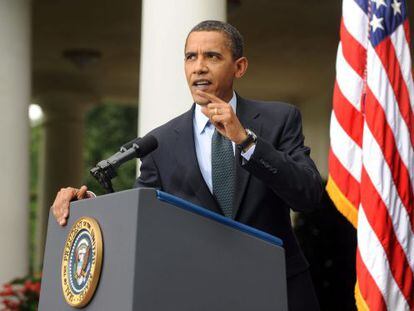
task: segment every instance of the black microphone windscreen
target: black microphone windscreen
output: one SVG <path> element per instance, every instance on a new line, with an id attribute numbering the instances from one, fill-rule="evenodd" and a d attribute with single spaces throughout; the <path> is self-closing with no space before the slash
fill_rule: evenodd
<path id="1" fill-rule="evenodd" d="M 150 135 L 147 135 L 137 141 L 138 142 L 137 144 L 139 147 L 137 151 L 136 150 L 137 157 L 142 157 L 148 154 L 154 150 L 158 147 L 158 142 L 156 138 L 154 136 Z"/>

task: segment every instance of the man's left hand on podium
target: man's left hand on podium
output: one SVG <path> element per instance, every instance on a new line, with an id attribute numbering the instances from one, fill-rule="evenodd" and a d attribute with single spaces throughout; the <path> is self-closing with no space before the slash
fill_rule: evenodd
<path id="1" fill-rule="evenodd" d="M 69 214 L 69 207 L 71 201 L 94 197 L 94 195 L 86 190 L 88 189 L 84 184 L 80 189 L 70 187 L 62 188 L 57 194 L 53 204 L 52 203 L 51 210 L 58 223 L 62 226 L 66 225 Z"/>

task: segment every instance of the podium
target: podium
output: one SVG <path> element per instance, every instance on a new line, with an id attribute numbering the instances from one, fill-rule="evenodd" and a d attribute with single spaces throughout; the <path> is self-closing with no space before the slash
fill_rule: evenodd
<path id="1" fill-rule="evenodd" d="M 66 302 L 62 288 L 62 261 L 65 251 L 65 246 L 72 227 L 78 219 L 86 216 L 95 219 L 101 229 L 103 245 L 101 269 L 99 280 L 92 298 L 84 308 L 88 310 L 127 310 L 148 311 L 175 310 L 179 311 L 246 310 L 287 310 L 287 299 L 284 251 L 281 240 L 268 234 L 240 223 L 168 194 L 151 188 L 141 188 L 100 196 L 96 198 L 72 202 L 68 224 L 64 227 L 58 226 L 52 214 L 49 215 L 39 310 L 77 310 Z"/>

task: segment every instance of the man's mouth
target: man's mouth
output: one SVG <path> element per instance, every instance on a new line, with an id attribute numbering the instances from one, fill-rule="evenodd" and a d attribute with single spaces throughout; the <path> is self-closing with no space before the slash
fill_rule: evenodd
<path id="1" fill-rule="evenodd" d="M 196 80 L 193 82 L 193 86 L 197 88 L 197 89 L 204 90 L 208 88 L 212 83 L 208 80 L 204 79 L 199 79 L 201 80 Z"/>

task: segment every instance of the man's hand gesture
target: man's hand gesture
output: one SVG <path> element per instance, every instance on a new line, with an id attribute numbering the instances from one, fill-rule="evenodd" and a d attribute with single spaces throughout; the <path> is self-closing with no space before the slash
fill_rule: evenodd
<path id="1" fill-rule="evenodd" d="M 210 120 L 210 121 L 220 133 L 222 135 L 226 137 L 230 140 L 237 144 L 239 144 L 244 141 L 247 137 L 246 131 L 240 122 L 236 114 L 233 110 L 230 104 L 222 100 L 216 96 L 202 91 L 198 89 L 197 94 L 209 100 L 211 102 L 200 109 Z"/>

